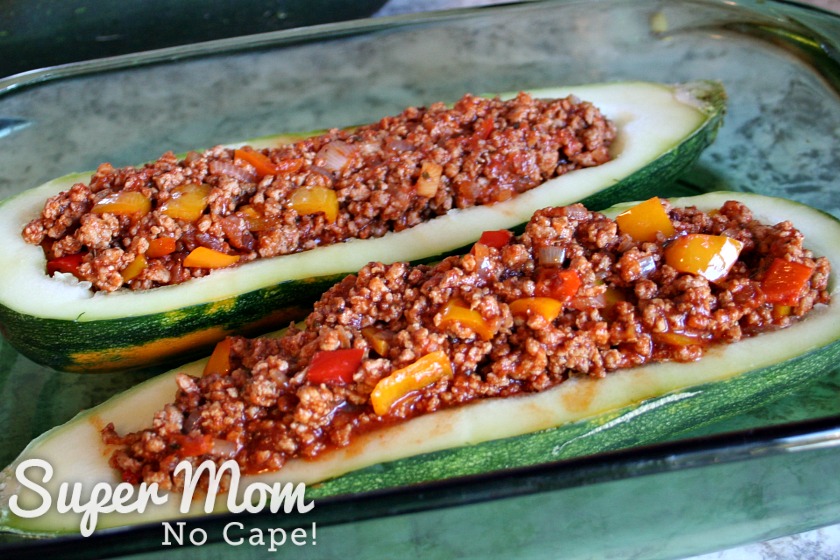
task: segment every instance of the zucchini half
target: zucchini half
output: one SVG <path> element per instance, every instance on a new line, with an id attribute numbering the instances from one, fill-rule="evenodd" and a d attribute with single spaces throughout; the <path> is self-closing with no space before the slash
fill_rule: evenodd
<path id="1" fill-rule="evenodd" d="M 356 439 L 349 447 L 330 452 L 313 461 L 292 460 L 279 472 L 243 477 L 241 483 L 305 482 L 311 498 L 367 491 L 431 480 L 529 465 L 657 441 L 702 424 L 739 413 L 794 391 L 837 364 L 840 353 L 840 288 L 835 268 L 830 281 L 832 304 L 814 309 L 804 320 L 787 328 L 711 349 L 698 361 L 690 363 L 661 363 L 613 372 L 603 379 L 575 378 L 543 393 L 479 402 L 430 414 Z M 100 439 L 100 429 L 112 421 L 120 434 L 146 427 L 155 411 L 173 398 L 177 370 L 200 376 L 204 361 L 198 361 L 140 384 L 37 438 L 0 476 L 0 529 L 42 535 L 79 531 L 78 515 L 55 513 L 54 509 L 39 518 L 25 519 L 13 515 L 8 506 L 10 497 L 18 494 L 30 510 L 40 504 L 40 498 L 22 487 L 15 478 L 15 466 L 27 459 L 38 458 L 50 462 L 56 474 L 46 487 L 53 497 L 62 481 L 80 482 L 89 487 L 100 481 L 118 482 L 120 476 L 107 466 L 108 451 Z M 806 235 L 806 245 L 818 255 L 827 256 L 836 267 L 840 261 L 840 220 L 796 202 L 750 194 L 725 192 L 672 200 L 675 206 L 695 205 L 706 210 L 720 207 L 725 200 L 740 199 L 752 209 L 756 218 L 771 224 L 789 219 Z M 99 518 L 99 528 L 180 518 L 178 497 L 173 496 L 163 508 L 147 508 L 144 514 L 106 514 Z M 628 205 L 621 205 L 608 211 L 612 216 Z"/>
<path id="2" fill-rule="evenodd" d="M 539 208 L 582 201 L 595 210 L 619 201 L 645 197 L 692 165 L 706 146 L 714 139 L 725 110 L 726 96 L 720 83 L 700 82 L 674 86 L 634 82 L 539 90 L 530 93 L 543 97 L 562 97 L 572 93 L 593 103 L 618 125 L 613 161 L 597 167 L 578 170 L 548 182 L 528 192 L 498 204 L 453 211 L 430 222 L 382 238 L 350 241 L 301 253 L 254 261 L 231 269 L 218 270 L 204 278 L 141 292 L 126 290 L 92 296 L 88 289 L 59 282 L 45 275 L 45 258 L 40 248 L 24 242 L 20 234 L 24 225 L 39 214 L 46 199 L 89 177 L 89 173 L 64 176 L 0 203 L 0 265 L 0 329 L 12 345 L 31 360 L 63 371 L 109 371 L 151 366 L 175 358 L 183 361 L 185 352 L 205 349 L 231 332 L 265 332 L 303 316 L 308 305 L 339 279 L 373 261 L 422 260 L 455 251 L 477 239 L 483 230 L 509 228 L 524 223 Z M 301 137 L 287 135 L 250 141 L 255 146 L 278 144 Z"/>

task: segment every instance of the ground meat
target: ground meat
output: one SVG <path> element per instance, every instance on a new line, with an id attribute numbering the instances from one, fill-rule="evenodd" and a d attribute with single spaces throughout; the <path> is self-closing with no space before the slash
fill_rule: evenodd
<path id="1" fill-rule="evenodd" d="M 665 262 L 670 241 L 660 233 L 656 242 L 640 242 L 621 232 L 614 221 L 577 205 L 538 211 L 519 237 L 476 243 L 469 254 L 450 257 L 433 266 L 371 263 L 324 294 L 301 328 L 292 326 L 282 338 L 228 338 L 227 366 L 195 379 L 181 374 L 175 401 L 156 416 L 152 428 L 120 437 L 110 426 L 103 434 L 106 441 L 119 446 L 110 461 L 128 480 L 156 482 L 178 489 L 170 471 L 179 459 L 221 461 L 234 456 L 246 473 L 278 469 L 291 457 L 313 457 L 333 447 L 347 445 L 356 434 L 478 399 L 506 397 L 545 390 L 575 376 L 603 377 L 616 370 L 655 361 L 696 361 L 710 345 L 731 342 L 794 323 L 817 305 L 828 304 L 829 263 L 804 249 L 802 235 L 788 222 L 772 225 L 757 223 L 743 204 L 731 202 L 712 212 L 665 207 L 676 230 L 675 239 L 690 234 L 726 235 L 744 242 L 737 260 L 725 276 L 712 282 L 700 275 L 679 271 Z M 426 385 L 406 392 L 378 414 L 374 409 L 375 389 L 395 372 L 441 354 L 453 373 L 430 379 Z M 763 283 L 773 262 L 780 259 L 804 265 L 812 272 L 791 303 L 770 303 Z M 357 357 L 343 377 L 311 378 L 319 374 L 315 360 L 343 352 Z M 516 307 L 528 298 L 548 293 L 541 302 L 557 303 L 553 316 Z"/>
<path id="2" fill-rule="evenodd" d="M 412 108 L 372 125 L 346 130 L 337 130 L 258 153 L 217 147 L 200 154 L 192 152 L 179 161 L 171 152 L 140 168 L 101 165 L 87 185 L 81 183 L 47 201 L 42 213 L 23 229 L 25 241 L 43 246 L 48 260 L 65 258 L 63 270 L 92 283 L 94 290 L 147 289 L 206 275 L 210 269 L 200 264 L 183 264 L 187 255 L 199 246 L 238 257 L 236 264 L 305 250 L 354 238 L 376 237 L 413 226 L 454 209 L 503 201 L 563 173 L 608 162 L 616 128 L 594 107 L 573 97 L 541 101 L 523 93 L 508 101 L 466 95 L 451 108 L 439 102 L 427 108 Z M 198 215 L 177 212 L 186 198 L 184 188 L 199 198 Z M 165 237 L 177 241 L 164 255 L 148 249 L 150 243 Z M 126 192 L 141 196 L 126 207 L 103 204 Z M 125 252 L 116 264 L 113 256 L 101 257 L 107 249 L 118 249 Z M 68 256 L 81 255 L 83 266 L 66 264 Z M 145 263 L 141 270 L 125 273 L 134 261 Z"/>

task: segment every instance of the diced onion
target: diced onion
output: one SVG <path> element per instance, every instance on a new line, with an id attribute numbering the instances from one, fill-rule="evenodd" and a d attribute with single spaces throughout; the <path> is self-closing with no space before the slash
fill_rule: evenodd
<path id="1" fill-rule="evenodd" d="M 543 247 L 538 250 L 538 264 L 544 266 L 561 266 L 565 260 L 565 247 L 550 246 L 546 247 Z"/>
<path id="2" fill-rule="evenodd" d="M 327 169 L 321 166 L 311 165 L 309 168 L 309 172 L 317 174 L 324 178 L 329 184 L 333 181 L 333 176 L 331 172 Z"/>
<path id="3" fill-rule="evenodd" d="M 656 270 L 656 262 L 653 255 L 646 255 L 642 257 L 637 261 L 640 268 L 640 277 L 645 277 L 652 273 Z"/>
<path id="4" fill-rule="evenodd" d="M 492 264 L 490 260 L 491 256 L 489 247 L 482 243 L 476 243 L 471 250 L 476 262 L 476 270 L 479 276 L 485 281 L 490 279 Z"/>
<path id="5" fill-rule="evenodd" d="M 201 413 L 197 410 L 193 410 L 187 417 L 184 422 L 184 432 L 188 434 L 199 427 L 201 418 Z"/>
<path id="6" fill-rule="evenodd" d="M 357 149 L 355 146 L 339 140 L 334 140 L 323 146 L 316 155 L 316 159 L 323 159 L 322 167 L 332 173 L 336 173 L 342 171 L 348 163 L 349 159 L 353 156 Z"/>
<path id="7" fill-rule="evenodd" d="M 564 212 L 567 217 L 573 219 L 582 220 L 588 218 L 589 212 L 585 207 L 578 205 L 572 205 L 564 207 Z"/>
<path id="8" fill-rule="evenodd" d="M 239 445 L 233 442 L 215 437 L 213 440 L 213 453 L 220 456 L 231 458 L 235 456 L 239 450 Z"/>
<path id="9" fill-rule="evenodd" d="M 405 152 L 414 150 L 414 145 L 410 143 L 403 139 L 390 139 L 386 144 L 386 149 L 391 152 Z"/>
<path id="10" fill-rule="evenodd" d="M 254 170 L 245 168 L 237 165 L 230 161 L 212 160 L 208 163 L 208 168 L 211 174 L 227 176 L 243 182 L 251 183 L 256 182 L 258 175 Z"/>

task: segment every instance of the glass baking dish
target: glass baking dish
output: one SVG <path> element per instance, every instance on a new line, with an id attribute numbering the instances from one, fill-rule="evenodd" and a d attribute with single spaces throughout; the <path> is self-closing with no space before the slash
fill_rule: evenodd
<path id="1" fill-rule="evenodd" d="M 730 95 L 729 113 L 716 142 L 676 185 L 663 185 L 663 193 L 728 189 L 759 192 L 796 199 L 840 217 L 840 163 L 836 146 L 840 122 L 839 17 L 815 9 L 772 1 L 611 1 L 540 2 L 365 20 L 216 41 L 40 70 L 0 80 L 0 196 L 4 197 L 65 173 L 94 168 L 104 160 L 120 166 L 152 159 L 169 149 L 178 152 L 280 132 L 301 131 L 366 122 L 409 106 L 454 99 L 466 92 L 508 91 L 553 85 L 639 79 L 668 82 L 721 79 Z M 448 558 L 674 558 L 840 522 L 840 368 L 778 402 L 660 443 L 586 457 L 372 493 L 319 500 L 310 514 L 214 516 L 188 522 L 209 534 L 200 551 L 209 557 L 262 557 L 266 547 L 229 544 L 223 540 L 223 528 L 236 521 L 248 530 L 318 526 L 306 546 L 283 545 L 283 557 Z M 37 435 L 149 375 L 149 371 L 87 376 L 53 371 L 31 363 L 4 342 L 0 346 L 0 463 L 7 464 Z M 99 532 L 93 536 L 31 540 L 0 534 L 0 555 L 80 557 L 190 557 L 196 548 L 162 545 L 164 533 L 159 524 Z"/>

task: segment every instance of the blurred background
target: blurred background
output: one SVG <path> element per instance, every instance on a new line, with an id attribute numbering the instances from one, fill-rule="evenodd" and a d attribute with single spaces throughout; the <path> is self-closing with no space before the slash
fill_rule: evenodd
<path id="1" fill-rule="evenodd" d="M 471 7 L 501 3 L 505 0 L 253 0 L 243 1 L 221 0 L 12 0 L 0 0 L 0 77 L 54 65 L 199 42 L 367 17 L 380 17 L 425 11 Z M 801 2 L 840 12 L 840 0 L 807 0 Z"/>

